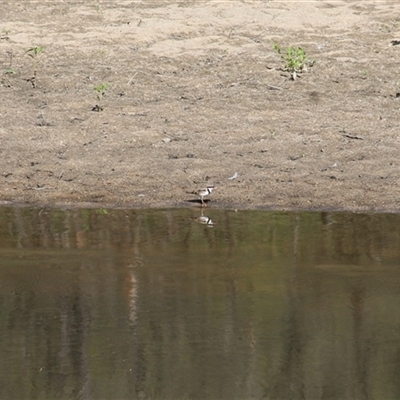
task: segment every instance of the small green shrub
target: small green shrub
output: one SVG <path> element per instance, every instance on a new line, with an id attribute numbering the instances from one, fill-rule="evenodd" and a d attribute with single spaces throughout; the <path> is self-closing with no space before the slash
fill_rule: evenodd
<path id="1" fill-rule="evenodd" d="M 93 107 L 92 111 L 96 111 L 99 112 L 103 110 L 102 100 L 107 91 L 110 86 L 110 84 L 106 83 L 101 83 L 95 87 L 94 88 L 97 94 L 98 104 L 94 107 Z"/>
<path id="2" fill-rule="evenodd" d="M 278 44 L 274 44 L 273 47 L 276 52 L 280 55 L 282 60 L 285 64 L 284 65 L 284 70 L 290 73 L 293 80 L 297 78 L 297 74 L 305 71 L 307 66 L 312 66 L 314 63 L 314 61 L 308 59 L 307 55 L 302 47 L 295 47 L 289 46 L 284 53 Z"/>
<path id="3" fill-rule="evenodd" d="M 37 72 L 38 58 L 43 51 L 44 51 L 44 47 L 42 46 L 36 46 L 28 49 L 25 53 L 26 54 L 32 58 L 33 62 L 33 77 L 32 77 L 26 80 L 30 81 L 34 89 L 36 86 Z"/>

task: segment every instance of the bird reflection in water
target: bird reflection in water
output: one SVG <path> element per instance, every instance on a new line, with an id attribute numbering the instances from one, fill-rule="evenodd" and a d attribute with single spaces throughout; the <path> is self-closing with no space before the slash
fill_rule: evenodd
<path id="1" fill-rule="evenodd" d="M 212 227 L 214 226 L 214 222 L 212 221 L 210 217 L 203 215 L 203 209 L 199 217 L 193 218 L 195 222 L 205 225 L 209 226 L 207 227 Z"/>

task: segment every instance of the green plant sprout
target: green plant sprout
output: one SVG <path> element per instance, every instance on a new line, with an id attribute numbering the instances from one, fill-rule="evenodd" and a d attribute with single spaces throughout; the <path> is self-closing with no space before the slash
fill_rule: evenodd
<path id="1" fill-rule="evenodd" d="M 290 73 L 292 81 L 296 79 L 298 73 L 305 71 L 307 66 L 312 66 L 314 63 L 314 61 L 308 59 L 306 54 L 303 48 L 299 47 L 296 48 L 291 46 L 287 47 L 286 51 L 283 53 L 279 45 L 274 43 L 273 47 L 276 52 L 280 55 L 282 60 L 285 64 L 284 66 L 284 70 Z"/>
<path id="2" fill-rule="evenodd" d="M 15 74 L 15 72 L 14 68 L 10 67 L 11 68 L 6 69 L 5 74 L 7 75 L 11 75 Z"/>
<path id="3" fill-rule="evenodd" d="M 399 21 L 395 20 L 394 20 L 391 25 L 383 24 L 380 26 L 380 30 L 385 31 L 383 32 L 391 33 L 391 32 L 399 27 Z"/>
<path id="4" fill-rule="evenodd" d="M 33 59 L 33 77 L 26 80 L 30 81 L 34 89 L 35 87 L 36 89 L 37 68 L 37 60 L 40 54 L 44 51 L 44 47 L 42 46 L 36 46 L 28 49 L 25 53 Z"/>
<path id="5" fill-rule="evenodd" d="M 103 110 L 102 101 L 103 98 L 106 93 L 106 92 L 110 86 L 110 84 L 106 83 L 101 83 L 95 87 L 94 88 L 94 89 L 97 93 L 98 104 L 94 107 L 93 107 L 92 111 L 96 111 L 99 112 Z"/>
<path id="6" fill-rule="evenodd" d="M 370 72 L 368 69 L 363 69 L 362 72 L 363 75 L 366 76 L 370 76 L 371 73 Z"/>

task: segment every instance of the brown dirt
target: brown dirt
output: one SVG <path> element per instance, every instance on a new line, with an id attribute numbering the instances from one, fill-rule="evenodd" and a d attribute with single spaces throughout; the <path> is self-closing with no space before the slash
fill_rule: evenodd
<path id="1" fill-rule="evenodd" d="M 214 207 L 292 209 L 329 209 L 397 211 L 400 194 L 399 166 L 400 104 L 400 11 L 395 2 L 325 1 L 306 2 L 216 1 L 104 1 L 81 2 L 42 2 L 16 1 L 2 2 L 0 21 L 0 114 L 0 199 L 2 204 L 22 203 L 57 206 L 169 207 L 199 204 L 187 202 L 196 198 L 186 193 L 208 183 L 217 185 L 210 204 Z M 292 82 L 282 70 L 282 62 L 271 46 L 276 42 L 283 48 L 290 45 L 303 47 L 315 64 Z M 104 97 L 102 112 L 91 111 L 97 103 L 94 87 L 103 82 L 112 84 Z M 41 45 L 46 49 L 37 59 L 37 79 L 33 88 L 33 60 L 24 53 L 28 48 Z M 229 181 L 236 171 L 238 177 Z M 12 67 L 14 74 L 5 73 Z"/>

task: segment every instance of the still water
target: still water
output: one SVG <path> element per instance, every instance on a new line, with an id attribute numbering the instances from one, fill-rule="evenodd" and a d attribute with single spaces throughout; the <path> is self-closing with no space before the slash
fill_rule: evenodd
<path id="1" fill-rule="evenodd" d="M 199 210 L 67 210 L 20 208 L 0 208 L 0 399 L 202 399 L 400 399 L 400 215 L 370 215 L 339 213 L 306 213 L 206 210 L 202 219 Z"/>

